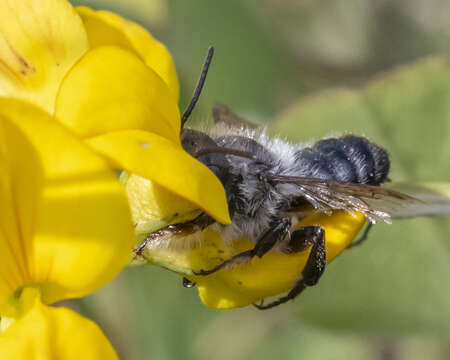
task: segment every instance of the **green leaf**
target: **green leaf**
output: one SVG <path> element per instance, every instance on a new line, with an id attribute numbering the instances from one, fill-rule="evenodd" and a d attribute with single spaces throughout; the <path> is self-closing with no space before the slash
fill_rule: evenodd
<path id="1" fill-rule="evenodd" d="M 342 331 L 376 334 L 390 334 L 421 333 L 429 335 L 444 336 L 450 333 L 450 307 L 447 302 L 450 297 L 449 275 L 450 271 L 450 220 L 415 219 L 398 221 L 392 225 L 380 224 L 369 235 L 369 240 L 361 246 L 347 251 L 329 267 L 317 287 L 309 289 L 296 302 L 295 306 L 302 320 L 315 326 Z M 384 147 L 390 152 L 392 164 L 391 178 L 395 181 L 433 182 L 450 180 L 450 69 L 446 58 L 432 58 L 403 67 L 375 78 L 364 87 L 356 90 L 338 89 L 302 99 L 288 111 L 279 116 L 271 129 L 295 142 L 318 139 L 326 135 L 341 133 L 353 133 L 366 136 Z M 444 191 L 449 191 L 446 183 Z"/>

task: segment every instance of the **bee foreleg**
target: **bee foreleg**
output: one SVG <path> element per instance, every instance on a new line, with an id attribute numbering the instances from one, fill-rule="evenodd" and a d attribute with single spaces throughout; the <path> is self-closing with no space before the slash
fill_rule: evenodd
<path id="1" fill-rule="evenodd" d="M 195 275 L 208 275 L 222 269 L 238 264 L 246 263 L 256 256 L 260 258 L 274 247 L 277 242 L 284 238 L 288 231 L 291 225 L 290 219 L 280 219 L 282 220 L 274 224 L 259 238 L 257 240 L 254 248 L 240 253 L 209 270 L 201 270 L 198 272 L 194 272 Z"/>
<path id="2" fill-rule="evenodd" d="M 292 236 L 296 243 L 295 249 L 302 250 L 312 244 L 312 247 L 306 264 L 299 278 L 286 296 L 282 297 L 275 301 L 265 305 L 254 304 L 254 306 L 261 310 L 269 309 L 284 303 L 297 297 L 306 287 L 316 285 L 325 270 L 326 262 L 325 237 L 325 233 L 323 228 L 319 226 L 310 226 L 299 229 L 292 233 Z"/>

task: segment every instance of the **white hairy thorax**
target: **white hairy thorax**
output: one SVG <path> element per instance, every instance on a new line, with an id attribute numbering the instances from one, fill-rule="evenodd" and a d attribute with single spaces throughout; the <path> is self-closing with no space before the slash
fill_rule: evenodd
<path id="1" fill-rule="evenodd" d="M 238 158 L 235 158 L 230 171 L 235 173 L 239 173 L 244 179 L 239 186 L 239 191 L 244 201 L 248 201 L 248 206 L 255 209 L 255 215 L 250 218 L 244 214 L 235 214 L 233 217 L 233 223 L 229 225 L 214 224 L 213 227 L 222 233 L 224 241 L 230 242 L 241 237 L 247 237 L 255 241 L 263 232 L 269 228 L 270 220 L 277 216 L 279 212 L 279 204 L 285 200 L 285 196 L 275 189 L 271 189 L 266 193 L 262 193 L 258 187 L 259 180 L 247 167 L 247 163 Z M 271 169 L 271 174 L 275 175 L 295 175 L 295 153 L 309 144 L 293 144 L 282 138 L 277 136 L 273 137 L 268 136 L 266 127 L 256 129 L 252 129 L 244 126 L 238 127 L 231 126 L 223 122 L 220 122 L 204 129 L 204 132 L 214 139 L 224 136 L 238 136 L 251 139 L 255 141 L 261 145 L 272 154 L 275 160 Z M 257 158 L 262 157 L 255 154 Z"/>

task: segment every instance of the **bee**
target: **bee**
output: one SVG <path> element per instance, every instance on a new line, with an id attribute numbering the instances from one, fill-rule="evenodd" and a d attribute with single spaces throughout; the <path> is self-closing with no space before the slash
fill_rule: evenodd
<path id="1" fill-rule="evenodd" d="M 255 257 L 262 257 L 274 248 L 285 253 L 296 253 L 311 248 L 307 263 L 299 274 L 298 280 L 286 295 L 271 303 L 255 305 L 258 309 L 268 309 L 293 299 L 309 286 L 316 285 L 324 272 L 326 265 L 326 232 L 320 225 L 295 228 L 298 222 L 313 213 L 321 212 L 329 214 L 337 210 L 345 210 L 351 213 L 359 212 L 365 215 L 369 223 L 360 240 L 352 242 L 351 247 L 365 240 L 372 225 L 379 221 L 389 222 L 393 219 L 423 215 L 429 216 L 449 214 L 450 204 L 430 202 L 405 193 L 380 187 L 388 180 L 390 161 L 387 151 L 364 137 L 353 135 L 326 138 L 309 145 L 290 143 L 278 137 L 269 137 L 266 132 L 243 120 L 224 105 L 216 105 L 213 110 L 214 125 L 204 131 L 182 128 L 181 141 L 184 149 L 214 172 L 225 188 L 232 223 L 228 225 L 217 224 L 213 218 L 204 213 L 190 221 L 171 225 L 149 235 L 145 241 L 152 241 L 160 237 L 182 237 L 199 232 L 210 226 L 219 228 L 224 238 L 231 241 L 243 237 L 254 239 L 254 248 L 237 254 L 211 269 L 203 269 L 194 274 L 205 276 L 229 267 L 248 262 Z M 197 87 L 192 100 L 182 119 L 184 125 L 200 95 L 213 53 L 210 49 Z M 136 250 L 141 251 L 146 242 Z"/>

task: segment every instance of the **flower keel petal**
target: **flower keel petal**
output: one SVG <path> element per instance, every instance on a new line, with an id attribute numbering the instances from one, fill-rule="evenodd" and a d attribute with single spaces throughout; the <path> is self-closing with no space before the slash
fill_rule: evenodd
<path id="1" fill-rule="evenodd" d="M 168 219 L 177 214 L 177 219 L 182 215 L 192 213 L 199 208 L 197 205 L 181 197 L 161 186 L 149 180 L 134 174 L 129 174 L 125 182 L 125 187 L 133 218 L 133 223 L 139 225 L 144 223 L 149 224 L 161 222 L 164 219 Z"/>
<path id="2" fill-rule="evenodd" d="M 305 251 L 294 254 L 285 254 L 273 251 L 260 258 L 254 258 L 250 264 L 241 265 L 233 269 L 227 269 L 205 277 L 194 276 L 188 278 L 197 284 L 200 298 L 206 306 L 219 309 L 226 309 L 245 306 L 256 302 L 262 299 L 280 294 L 288 291 L 299 277 L 309 256 L 310 248 Z M 323 214 L 316 214 L 308 217 L 300 222 L 296 227 L 319 225 L 325 229 L 327 262 L 328 264 L 333 260 L 346 248 L 359 232 L 366 220 L 362 214 L 351 215 L 343 211 L 336 211 L 330 216 Z M 239 251 L 244 251 L 252 247 L 252 243 L 242 242 L 239 246 Z"/>
<path id="3" fill-rule="evenodd" d="M 231 269 L 224 269 L 207 276 L 193 276 L 193 271 L 212 268 L 236 254 L 253 248 L 254 242 L 248 239 L 243 238 L 230 243 L 223 240 L 220 233 L 208 228 L 203 233 L 202 245 L 191 249 L 177 249 L 160 247 L 145 251 L 143 255 L 149 262 L 178 272 L 196 284 L 201 300 L 206 306 L 217 309 L 227 309 L 246 306 L 268 297 L 275 296 L 288 291 L 299 277 L 305 265 L 309 255 L 310 249 L 298 253 L 286 254 L 272 250 L 261 258 L 255 258 L 248 264 L 237 265 Z M 343 211 L 336 211 L 330 216 L 322 214 L 316 214 L 308 217 L 300 222 L 296 227 L 319 225 L 325 229 L 327 258 L 328 264 L 343 251 L 355 237 L 365 223 L 365 217 L 359 213 L 353 216 Z"/>

